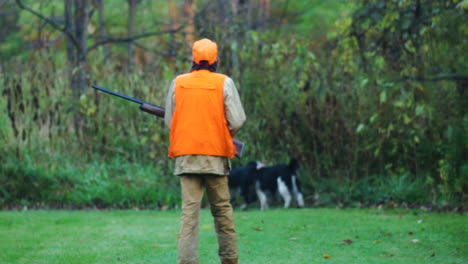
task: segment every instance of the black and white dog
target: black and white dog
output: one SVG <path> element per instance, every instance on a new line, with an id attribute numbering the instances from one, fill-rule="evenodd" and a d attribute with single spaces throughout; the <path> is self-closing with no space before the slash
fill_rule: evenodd
<path id="1" fill-rule="evenodd" d="M 257 178 L 257 170 L 261 167 L 265 165 L 260 162 L 250 161 L 247 165 L 240 167 L 232 169 L 229 175 L 229 188 L 231 191 L 231 196 L 234 197 L 240 192 L 240 194 L 243 199 L 244 204 L 241 205 L 241 209 L 246 209 L 250 203 L 254 202 L 257 198 L 256 195 L 255 186 Z"/>
<path id="2" fill-rule="evenodd" d="M 295 159 L 291 159 L 290 164 L 281 164 L 273 166 L 267 166 L 257 169 L 257 178 L 255 187 L 258 198 L 260 201 L 261 210 L 265 210 L 268 209 L 268 193 L 270 193 L 272 198 L 276 195 L 276 191 L 278 191 L 284 201 L 284 208 L 288 208 L 290 205 L 293 197 L 294 197 L 299 207 L 304 207 L 304 202 L 300 182 L 297 176 L 297 171 L 299 167 L 299 162 Z"/>
<path id="3" fill-rule="evenodd" d="M 229 187 L 232 191 L 235 190 L 239 191 L 245 203 L 241 207 L 241 209 L 246 209 L 249 204 L 259 199 L 260 201 L 261 210 L 266 210 L 268 207 L 268 197 L 275 197 L 277 192 L 280 194 L 284 201 L 284 207 L 287 208 L 290 206 L 293 196 L 296 200 L 299 207 L 304 207 L 304 202 L 301 190 L 300 182 L 297 176 L 297 172 L 299 165 L 297 159 L 292 159 L 289 164 L 281 164 L 269 167 L 262 163 L 253 161 L 244 166 L 233 169 L 229 175 Z"/>

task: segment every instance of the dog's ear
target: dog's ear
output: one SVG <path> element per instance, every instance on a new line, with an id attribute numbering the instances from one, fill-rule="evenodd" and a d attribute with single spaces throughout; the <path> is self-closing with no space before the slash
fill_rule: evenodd
<path id="1" fill-rule="evenodd" d="M 292 170 L 297 170 L 299 167 L 299 162 L 296 158 L 292 158 L 290 161 L 289 166 Z"/>
<path id="2" fill-rule="evenodd" d="M 264 167 L 266 167 L 266 163 L 265 162 L 257 161 L 256 164 L 256 169 L 258 170 Z"/>

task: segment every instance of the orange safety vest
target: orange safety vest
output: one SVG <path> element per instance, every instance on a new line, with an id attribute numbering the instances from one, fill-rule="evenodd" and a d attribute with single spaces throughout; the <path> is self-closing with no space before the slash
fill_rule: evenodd
<path id="1" fill-rule="evenodd" d="M 204 70 L 200 70 L 185 74 L 177 77 L 175 83 L 175 110 L 171 121 L 170 138 L 170 144 L 168 156 L 172 158 L 184 155 L 198 155 L 221 156 L 229 158 L 234 158 L 235 150 L 225 115 L 224 98 L 224 83 L 227 76 L 222 74 L 214 73 Z"/>

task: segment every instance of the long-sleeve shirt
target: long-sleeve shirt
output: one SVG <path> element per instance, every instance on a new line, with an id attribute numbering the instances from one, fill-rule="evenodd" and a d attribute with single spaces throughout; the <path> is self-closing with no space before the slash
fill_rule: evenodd
<path id="1" fill-rule="evenodd" d="M 175 161 L 176 161 L 174 175 L 191 174 L 206 174 L 227 175 L 232 167 L 229 159 L 225 157 L 200 155 L 185 155 L 176 157 Z M 227 77 L 224 83 L 224 99 L 226 118 L 231 135 L 234 136 L 239 130 L 245 121 L 246 117 L 236 86 L 231 78 Z M 173 80 L 171 84 L 166 98 L 165 115 L 165 123 L 170 129 L 173 114 L 175 109 L 175 80 Z"/>

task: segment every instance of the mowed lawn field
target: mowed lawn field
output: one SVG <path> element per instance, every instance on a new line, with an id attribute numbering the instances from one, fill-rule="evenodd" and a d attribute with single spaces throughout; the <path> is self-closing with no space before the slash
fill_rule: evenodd
<path id="1" fill-rule="evenodd" d="M 430 263 L 468 263 L 468 223 L 466 215 L 447 213 L 431 213 L 420 211 L 394 209 L 390 210 L 364 209 L 336 209 L 311 208 L 307 209 L 272 209 L 264 212 L 257 210 L 235 212 L 240 254 L 240 263 L 264 264 L 341 263 L 379 263 L 425 264 Z M 0 264 L 20 263 L 29 264 L 59 264 L 160 263 L 176 263 L 177 253 L 177 238 L 180 210 L 158 211 L 0 211 Z M 201 216 L 200 235 L 200 264 L 219 263 L 217 255 L 217 245 L 213 222 L 209 210 L 204 209 Z"/>

